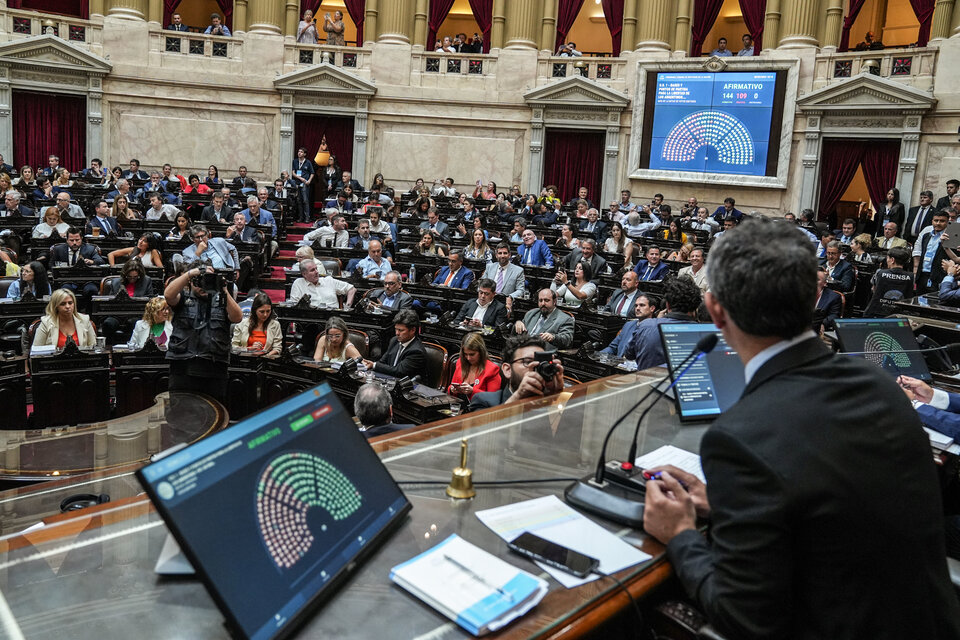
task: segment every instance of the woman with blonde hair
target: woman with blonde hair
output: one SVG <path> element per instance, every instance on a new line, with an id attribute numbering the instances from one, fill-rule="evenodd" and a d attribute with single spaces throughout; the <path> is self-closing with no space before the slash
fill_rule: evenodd
<path id="1" fill-rule="evenodd" d="M 57 206 L 50 206 L 44 210 L 42 222 L 36 225 L 32 232 L 32 237 L 41 239 L 50 238 L 55 231 L 61 238 L 66 238 L 67 229 L 71 225 L 63 222 Z"/>
<path id="2" fill-rule="evenodd" d="M 90 347 L 96 344 L 96 334 L 89 317 L 78 312 L 75 294 L 68 289 L 63 288 L 53 291 L 45 310 L 45 314 L 36 330 L 32 346 L 53 346 L 59 349 L 63 349 L 68 339 L 72 340 L 78 347 Z"/>
<path id="3" fill-rule="evenodd" d="M 317 342 L 313 360 L 320 362 L 327 362 L 342 363 L 351 358 L 362 358 L 358 348 L 349 340 L 349 332 L 346 324 L 340 317 L 331 317 L 326 324 L 324 333 Z"/>
<path id="4" fill-rule="evenodd" d="M 670 262 L 674 262 L 689 263 L 689 257 L 696 246 L 692 243 L 685 243 L 678 249 L 673 252 L 665 259 Z"/>
<path id="5" fill-rule="evenodd" d="M 268 295 L 261 291 L 256 294 L 253 299 L 249 318 L 237 324 L 234 330 L 232 346 L 244 350 L 261 353 L 266 356 L 274 356 L 279 354 L 282 347 L 282 331 L 271 301 Z"/>
<path id="6" fill-rule="evenodd" d="M 852 261 L 862 264 L 873 264 L 873 257 L 866 251 L 872 246 L 872 239 L 870 234 L 863 233 L 854 237 L 851 243 L 851 252 L 850 257 Z"/>
<path id="7" fill-rule="evenodd" d="M 157 296 L 152 298 L 147 302 L 143 316 L 135 325 L 130 341 L 131 346 L 138 350 L 144 347 L 148 339 L 154 341 L 157 346 L 165 346 L 172 333 L 172 325 L 170 321 L 170 310 L 163 296 Z"/>
<path id="8" fill-rule="evenodd" d="M 499 367 L 488 358 L 488 354 L 484 339 L 480 332 L 471 332 L 465 336 L 461 344 L 460 355 L 456 363 L 451 383 L 447 389 L 449 394 L 470 399 L 477 392 L 497 391 L 501 388 L 502 380 Z"/>
<path id="9" fill-rule="evenodd" d="M 0 192 L 4 193 L 12 188 L 12 181 L 10 176 L 6 173 L 0 173 Z"/>
<path id="10" fill-rule="evenodd" d="M 74 186 L 71 178 L 71 174 L 69 170 L 64 168 L 58 172 L 54 180 L 53 185 L 62 189 Z"/>

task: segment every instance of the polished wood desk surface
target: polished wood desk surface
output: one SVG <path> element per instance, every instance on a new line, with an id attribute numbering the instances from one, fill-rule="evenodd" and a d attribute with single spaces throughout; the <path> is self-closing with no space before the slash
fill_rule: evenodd
<path id="1" fill-rule="evenodd" d="M 163 579 L 152 572 L 166 533 L 165 525 L 138 490 L 130 466 L 87 476 L 73 485 L 60 481 L 0 495 L 0 509 L 21 515 L 17 532 L 0 537 L 0 588 L 24 637 L 129 638 L 133 628 L 139 638 L 167 638 L 178 633 L 201 638 L 227 638 L 222 617 L 198 579 Z M 460 438 L 470 441 L 469 462 L 476 481 L 579 477 L 592 472 L 607 427 L 663 375 L 662 369 L 596 380 L 544 399 L 536 399 L 450 419 L 373 440 L 372 444 L 397 481 L 449 480 L 452 468 L 458 464 Z M 516 555 L 475 517 L 475 511 L 550 494 L 561 495 L 565 482 L 478 487 L 476 498 L 458 502 L 445 496 L 443 485 L 403 485 L 414 507 L 406 521 L 343 588 L 305 625 L 300 637 L 401 637 L 468 638 L 458 627 L 390 582 L 388 570 L 455 532 L 516 566 L 540 574 L 536 566 Z M 537 607 L 494 637 L 581 637 L 607 618 L 627 611 L 631 602 L 611 579 L 599 579 L 569 591 L 551 579 L 549 594 Z M 637 598 L 659 586 L 670 574 L 663 547 L 641 532 L 599 520 L 600 524 L 653 555 L 652 560 L 617 573 Z M 642 454 L 668 443 L 697 452 L 705 425 L 680 425 L 669 402 L 661 402 L 651 411 L 642 428 L 639 447 Z M 110 492 L 113 502 L 70 514 L 58 515 L 56 506 L 64 495 L 81 492 Z M 632 429 L 624 427 L 611 441 L 610 456 L 624 455 Z M 43 518 L 46 526 L 25 533 L 22 529 Z"/>

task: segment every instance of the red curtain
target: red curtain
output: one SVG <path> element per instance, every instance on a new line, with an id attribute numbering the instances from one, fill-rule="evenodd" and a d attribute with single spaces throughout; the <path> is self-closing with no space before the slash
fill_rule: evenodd
<path id="1" fill-rule="evenodd" d="M 692 40 L 691 45 L 691 56 L 700 57 L 703 53 L 703 45 L 707 35 L 714 25 L 723 4 L 723 0 L 695 0 L 693 21 L 693 25 L 691 29 Z"/>
<path id="2" fill-rule="evenodd" d="M 895 182 L 897 173 L 900 151 L 900 140 L 875 140 L 867 143 L 862 162 L 865 180 L 871 200 L 877 207 L 886 202 L 886 194 L 888 190 L 896 186 Z"/>
<path id="3" fill-rule="evenodd" d="M 14 90 L 12 103 L 13 127 L 13 159 L 7 161 L 14 166 L 30 165 L 35 168 L 46 168 L 48 155 L 58 155 L 62 166 L 74 171 L 82 170 L 86 165 L 86 97 L 46 93 L 34 93 Z"/>
<path id="4" fill-rule="evenodd" d="M 232 22 L 233 0 L 217 0 L 217 3 L 221 10 L 223 18 L 223 23 L 232 30 Z"/>
<path id="5" fill-rule="evenodd" d="M 849 43 L 850 31 L 856 19 L 866 0 L 850 0 L 849 5 L 849 13 L 844 19 L 841 37 L 838 49 L 841 53 L 849 50 Z"/>
<path id="6" fill-rule="evenodd" d="M 483 35 L 483 53 L 489 53 L 490 49 L 490 34 L 492 23 L 492 16 L 493 0 L 468 0 L 475 19 Z"/>
<path id="7" fill-rule="evenodd" d="M 183 0 L 163 0 L 163 26 L 165 27 L 172 23 L 172 15 Z"/>
<path id="8" fill-rule="evenodd" d="M 616 57 L 620 55 L 622 44 L 621 40 L 622 34 L 624 4 L 624 0 L 602 0 L 602 8 L 607 26 L 611 34 L 612 42 L 612 55 Z M 629 47 L 634 43 L 628 43 Z"/>
<path id="9" fill-rule="evenodd" d="M 588 197 L 594 202 L 599 204 L 601 193 L 605 138 L 605 131 L 592 131 L 561 129 L 547 129 L 544 147 L 544 185 L 557 185 L 558 195 L 565 203 L 577 194 L 580 185 L 588 188 Z M 539 192 L 539 185 L 529 185 L 531 191 Z"/>
<path id="10" fill-rule="evenodd" d="M 15 8 L 30 9 L 38 11 L 77 17 L 84 19 L 89 19 L 89 13 L 88 0 L 42 0 L 22 0 L 17 7 L 8 2 L 9 8 Z M 65 38 L 65 33 L 61 35 Z"/>
<path id="11" fill-rule="evenodd" d="M 557 20 L 556 27 L 557 33 L 554 50 L 555 53 L 565 41 L 578 15 L 583 4 L 584 0 L 558 0 Z"/>
<path id="12" fill-rule="evenodd" d="M 324 116 L 304 114 L 296 114 L 294 123 L 295 135 L 295 148 L 304 147 L 307 151 L 307 157 L 312 161 L 325 135 L 328 148 L 342 170 L 352 170 L 352 162 L 354 127 L 354 119 L 350 117 Z M 320 195 L 319 191 L 315 189 L 314 193 Z M 319 172 L 322 168 L 314 167 Z M 284 162 L 293 162 L 292 159 Z"/>
<path id="13" fill-rule="evenodd" d="M 762 44 L 762 37 L 764 29 L 766 5 L 766 0 L 739 0 L 739 4 L 744 21 L 748 31 L 754 43 L 754 55 L 759 55 Z"/>
<path id="14" fill-rule="evenodd" d="M 427 50 L 432 50 L 434 41 L 436 41 L 440 27 L 452 8 L 455 0 L 430 0 L 428 14 L 428 36 L 426 44 Z"/>
<path id="15" fill-rule="evenodd" d="M 929 39 L 932 21 L 935 5 L 935 0 L 910 0 L 911 5 L 920 25 L 917 42 L 917 46 L 926 46 Z"/>
<path id="16" fill-rule="evenodd" d="M 355 24 L 357 31 L 357 46 L 362 46 L 364 39 L 363 27 L 365 16 L 365 8 L 366 0 L 344 0 L 347 11 L 349 15 Z M 374 33 L 371 39 L 376 39 Z"/>
<path id="17" fill-rule="evenodd" d="M 819 214 L 818 219 L 826 219 L 833 211 L 851 182 L 871 142 L 856 140 L 824 139 L 821 154 L 819 204 Z"/>
<path id="18" fill-rule="evenodd" d="M 301 18 L 306 10 L 310 10 L 315 16 L 322 3 L 322 0 L 301 0 L 300 10 L 300 14 Z"/>

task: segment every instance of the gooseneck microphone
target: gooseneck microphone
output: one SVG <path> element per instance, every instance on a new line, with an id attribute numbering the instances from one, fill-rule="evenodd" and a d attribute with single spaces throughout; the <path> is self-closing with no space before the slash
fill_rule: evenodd
<path id="1" fill-rule="evenodd" d="M 709 334 L 700 339 L 694 349 L 678 366 L 681 371 L 670 385 L 659 391 L 656 385 L 611 426 L 605 437 L 594 475 L 573 483 L 566 488 L 564 494 L 567 501 L 573 505 L 611 520 L 636 528 L 642 526 L 644 503 L 630 493 L 635 489 L 618 486 L 606 482 L 606 451 L 612 434 L 624 420 L 654 393 L 661 394 L 640 417 L 641 421 L 652 406 L 671 388 L 676 384 L 689 369 L 694 358 L 706 354 L 716 346 L 719 338 L 714 334 Z M 617 479 L 615 484 L 633 487 L 628 479 Z"/>

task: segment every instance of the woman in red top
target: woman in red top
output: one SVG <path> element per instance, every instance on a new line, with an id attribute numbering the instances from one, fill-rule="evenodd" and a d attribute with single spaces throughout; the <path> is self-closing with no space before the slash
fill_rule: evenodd
<path id="1" fill-rule="evenodd" d="M 477 392 L 498 391 L 501 387 L 502 381 L 499 367 L 488 359 L 487 350 L 483 337 L 479 332 L 470 332 L 464 339 L 461 344 L 460 356 L 456 364 L 451 383 L 447 390 L 449 394 L 470 399 Z"/>

